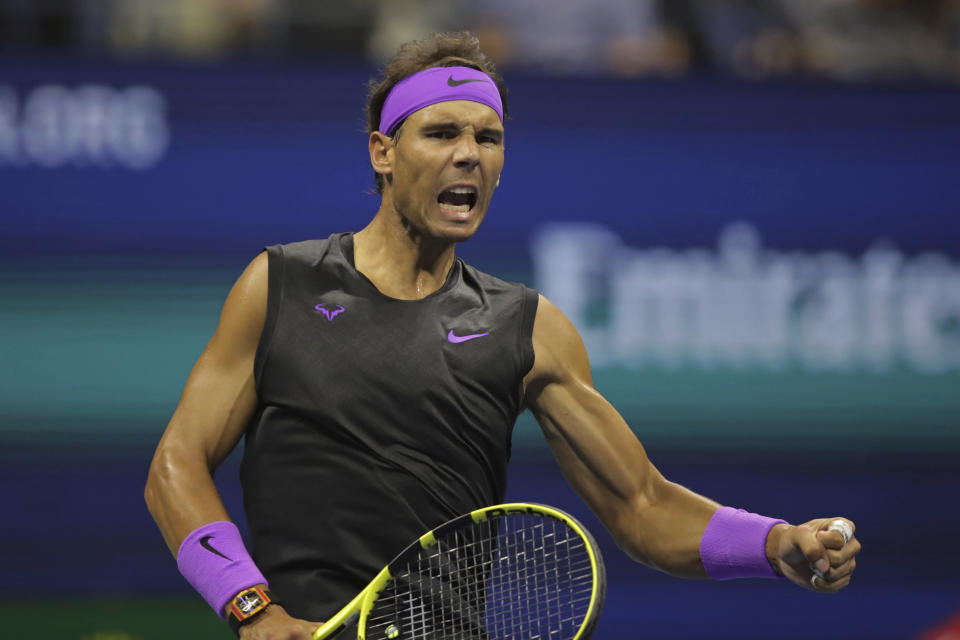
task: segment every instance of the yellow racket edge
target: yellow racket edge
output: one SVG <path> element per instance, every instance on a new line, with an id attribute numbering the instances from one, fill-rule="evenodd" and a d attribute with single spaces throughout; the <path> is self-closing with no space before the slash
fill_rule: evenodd
<path id="1" fill-rule="evenodd" d="M 313 640 L 322 640 L 332 637 L 348 624 L 355 616 L 359 616 L 361 627 L 375 599 L 384 586 L 391 578 L 389 567 L 385 567 L 377 575 L 355 598 L 321 626 L 314 631 Z"/>
<path id="2" fill-rule="evenodd" d="M 491 519 L 511 515 L 531 515 L 548 517 L 563 523 L 583 539 L 594 577 L 589 605 L 584 620 L 588 622 L 582 626 L 573 640 L 589 637 L 598 618 L 605 594 L 605 569 L 594 539 L 587 529 L 571 515 L 553 507 L 536 503 L 514 502 L 480 508 L 453 519 L 424 534 L 394 559 L 390 564 L 407 555 L 414 547 L 428 548 L 436 544 L 437 537 L 442 531 L 464 526 L 466 519 L 478 523 Z M 323 640 L 337 636 L 355 617 L 359 617 L 357 640 L 365 640 L 365 629 L 367 617 L 380 593 L 391 579 L 390 565 L 388 563 L 366 587 L 328 621 L 314 631 L 312 640 Z"/>
<path id="3" fill-rule="evenodd" d="M 520 502 L 522 503 L 508 503 L 484 508 L 473 511 L 470 515 L 475 522 L 480 522 L 489 518 L 512 513 L 544 515 L 563 522 L 580 536 L 585 542 L 585 547 L 590 560 L 592 573 L 595 578 L 593 582 L 586 620 L 597 619 L 605 597 L 605 570 L 595 541 L 587 529 L 577 520 L 572 516 L 561 510 L 543 504 Z M 584 625 L 573 640 L 588 637 L 583 634 L 592 632 L 592 625 Z"/>

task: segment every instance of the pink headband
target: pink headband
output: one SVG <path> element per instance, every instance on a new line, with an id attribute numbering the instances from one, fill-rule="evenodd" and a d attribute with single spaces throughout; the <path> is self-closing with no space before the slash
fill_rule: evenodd
<path id="1" fill-rule="evenodd" d="M 407 77 L 396 84 L 388 94 L 382 110 L 379 131 L 387 135 L 391 135 L 396 126 L 404 119 L 413 113 L 429 105 L 445 101 L 466 100 L 485 104 L 496 111 L 502 124 L 503 120 L 503 109 L 499 91 L 493 80 L 485 73 L 468 67 L 456 66 L 430 68 Z"/>

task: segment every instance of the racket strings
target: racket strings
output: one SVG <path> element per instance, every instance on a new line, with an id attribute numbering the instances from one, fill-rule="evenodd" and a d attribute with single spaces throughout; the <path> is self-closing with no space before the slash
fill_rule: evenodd
<path id="1" fill-rule="evenodd" d="M 439 537 L 437 543 L 397 570 L 376 601 L 368 617 L 366 639 L 377 640 L 382 638 L 413 640 L 525 640 L 573 638 L 585 621 L 591 602 L 594 578 L 593 567 L 585 541 L 565 523 L 547 517 L 523 514 L 509 515 L 484 521 Z"/>

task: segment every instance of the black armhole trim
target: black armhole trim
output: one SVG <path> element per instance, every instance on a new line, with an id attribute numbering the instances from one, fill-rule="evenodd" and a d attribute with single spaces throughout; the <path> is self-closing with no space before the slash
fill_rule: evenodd
<path id="1" fill-rule="evenodd" d="M 518 336 L 518 349 L 520 370 L 519 383 L 519 398 L 518 415 L 525 410 L 524 378 L 532 369 L 535 363 L 535 355 L 532 336 L 539 302 L 539 292 L 524 286 L 522 291 L 521 310 L 521 329 Z"/>
<path id="2" fill-rule="evenodd" d="M 268 255 L 268 285 L 267 310 L 264 325 L 255 356 L 254 367 L 255 387 L 259 397 L 261 394 L 261 387 L 262 373 L 267 361 L 275 333 L 283 295 L 283 286 L 282 288 L 284 262 L 283 249 L 280 244 L 264 248 Z"/>
<path id="3" fill-rule="evenodd" d="M 539 302 L 539 291 L 524 287 L 523 292 L 521 325 L 519 351 L 521 355 L 521 371 L 523 377 L 533 368 L 535 357 L 532 338 L 534 325 Z"/>

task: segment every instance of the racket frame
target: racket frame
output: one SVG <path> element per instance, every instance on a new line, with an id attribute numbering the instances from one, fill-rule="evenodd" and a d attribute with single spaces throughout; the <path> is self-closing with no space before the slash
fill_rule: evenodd
<path id="1" fill-rule="evenodd" d="M 417 556 L 422 549 L 429 549 L 437 544 L 437 538 L 452 530 L 463 528 L 469 523 L 480 523 L 490 519 L 514 514 L 550 517 L 568 526 L 582 539 L 589 559 L 593 578 L 590 601 L 582 625 L 572 640 L 584 640 L 592 634 L 603 606 L 606 582 L 605 569 L 599 550 L 593 537 L 583 525 L 570 515 L 556 508 L 536 503 L 516 502 L 495 505 L 478 509 L 457 517 L 427 532 L 401 552 L 385 567 L 376 576 L 357 596 L 313 633 L 313 640 L 332 638 L 358 615 L 358 640 L 365 640 L 367 618 L 379 594 L 393 577 L 390 568 L 400 566 L 411 557 Z"/>

